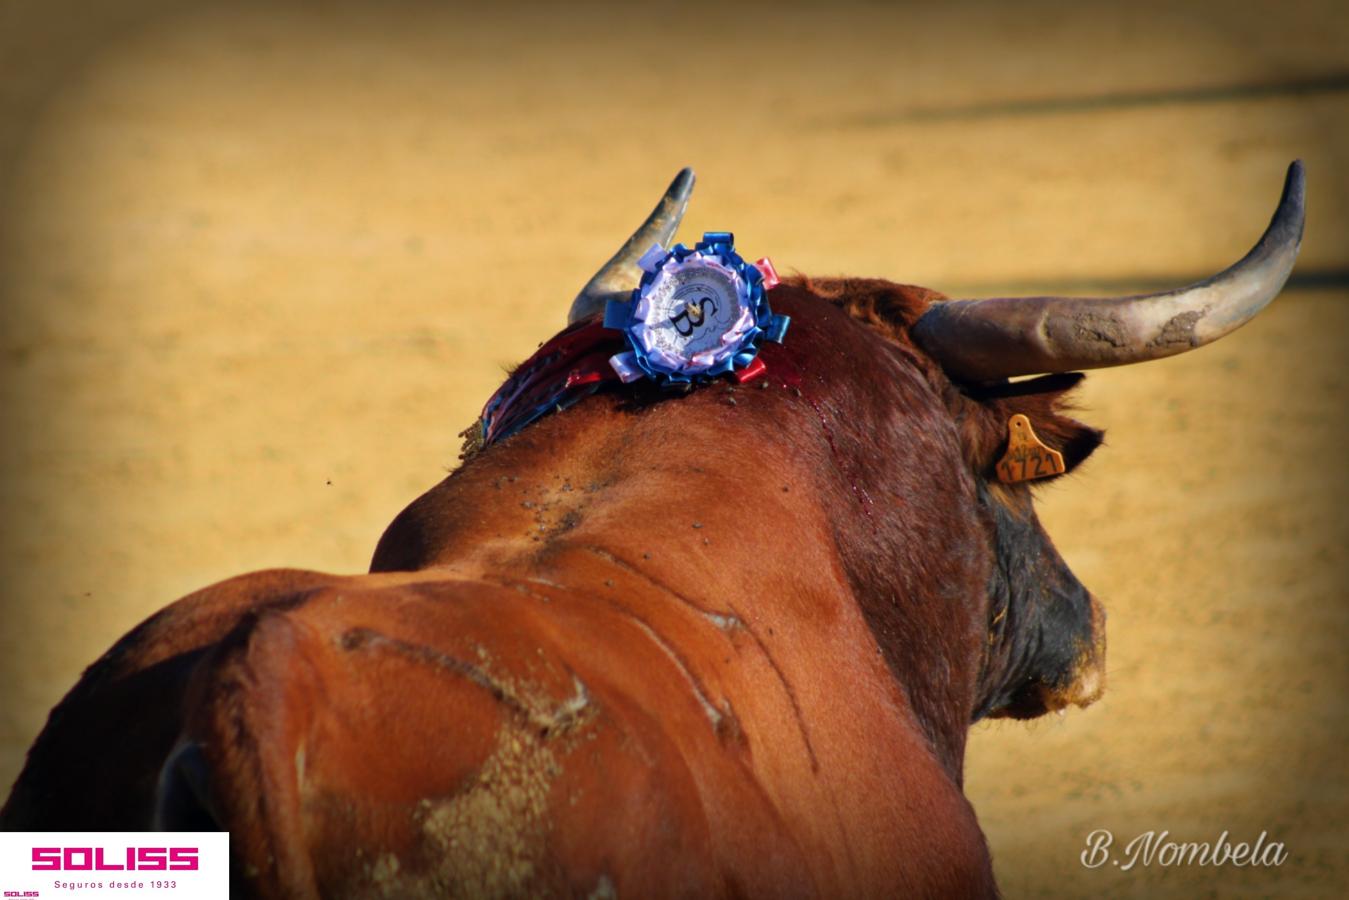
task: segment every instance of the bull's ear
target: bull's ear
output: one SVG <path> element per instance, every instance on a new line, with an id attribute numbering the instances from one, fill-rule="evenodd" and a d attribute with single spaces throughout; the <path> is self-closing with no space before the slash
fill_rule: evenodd
<path id="1" fill-rule="evenodd" d="M 1069 473 L 1084 461 L 1103 442 L 1103 432 L 1064 415 L 1062 411 L 1071 408 L 1065 397 L 1085 377 L 1080 373 L 1064 373 L 1017 381 L 979 389 L 970 395 L 982 408 L 980 435 L 966 435 L 973 439 L 971 449 L 976 470 L 988 478 L 1003 481 L 1044 481 Z M 1010 465 L 998 466 L 1004 460 L 1017 455 L 1022 459 Z M 1027 446 L 1030 459 L 1015 452 L 1019 446 Z"/>

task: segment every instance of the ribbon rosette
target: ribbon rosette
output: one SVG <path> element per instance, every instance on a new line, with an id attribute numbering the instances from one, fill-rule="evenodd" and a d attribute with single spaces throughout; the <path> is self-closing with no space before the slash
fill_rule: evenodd
<path id="1" fill-rule="evenodd" d="M 629 301 L 611 300 L 606 308 L 604 326 L 624 332 L 631 349 L 613 356 L 609 363 L 624 383 L 647 377 L 663 385 L 702 382 L 729 372 L 743 382 L 761 373 L 764 367 L 757 359 L 761 339 L 782 342 L 790 317 L 772 314 L 765 292 L 778 283 L 778 277 L 767 257 L 749 264 L 735 251 L 732 233 L 708 231 L 693 249 L 678 243 L 668 251 L 654 244 L 637 263 L 644 273 Z"/>

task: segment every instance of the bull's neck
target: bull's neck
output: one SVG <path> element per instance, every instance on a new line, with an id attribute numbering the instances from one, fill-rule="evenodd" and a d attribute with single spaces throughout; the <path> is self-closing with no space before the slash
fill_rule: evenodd
<path id="1" fill-rule="evenodd" d="M 829 650 L 883 659 L 940 759 L 959 778 L 979 650 L 969 592 L 984 584 L 960 494 L 945 495 L 960 454 L 940 445 L 926 422 L 915 419 L 900 432 L 855 414 L 827 391 L 770 382 L 736 389 L 720 384 L 634 412 L 622 397 L 600 396 L 537 423 L 509 440 L 484 451 L 405 510 L 386 532 L 371 567 L 377 570 L 441 567 L 466 577 L 505 576 L 564 581 L 578 552 L 641 570 L 652 582 L 713 607 L 732 597 L 748 614 L 779 621 L 801 640 L 812 640 L 821 622 L 843 614 L 863 623 L 848 646 Z"/>
<path id="2" fill-rule="evenodd" d="M 760 592 L 755 578 L 772 580 L 784 573 L 814 589 L 846 590 L 846 580 L 834 548 L 828 512 L 814 475 L 788 444 L 763 438 L 722 412 L 733 412 L 737 393 L 708 387 L 707 395 L 676 398 L 635 419 L 620 410 L 620 398 L 599 398 L 534 425 L 504 443 L 486 449 L 404 511 L 382 539 L 372 569 L 418 569 L 441 565 L 468 575 L 483 571 L 543 574 L 565 550 L 588 547 L 639 561 L 673 587 L 689 593 L 735 588 L 743 594 Z M 795 565 L 808 544 L 826 565 L 807 570 Z M 695 405 L 712 415 L 682 415 Z"/>

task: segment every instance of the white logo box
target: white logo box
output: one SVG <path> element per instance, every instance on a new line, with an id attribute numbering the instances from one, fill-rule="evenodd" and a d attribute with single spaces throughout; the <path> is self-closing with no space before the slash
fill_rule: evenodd
<path id="1" fill-rule="evenodd" d="M 227 900 L 229 893 L 229 835 L 223 832 L 4 832 L 0 834 L 0 899 L 57 897 L 74 899 L 91 898 Z"/>

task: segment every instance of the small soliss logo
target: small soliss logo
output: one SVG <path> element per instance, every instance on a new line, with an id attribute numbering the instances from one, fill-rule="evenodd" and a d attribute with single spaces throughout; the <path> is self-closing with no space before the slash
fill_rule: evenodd
<path id="1" fill-rule="evenodd" d="M 3 892 L 3 897 L 8 898 L 27 898 L 40 896 L 40 892 L 35 890 L 23 891 L 13 891 L 7 890 Z"/>

